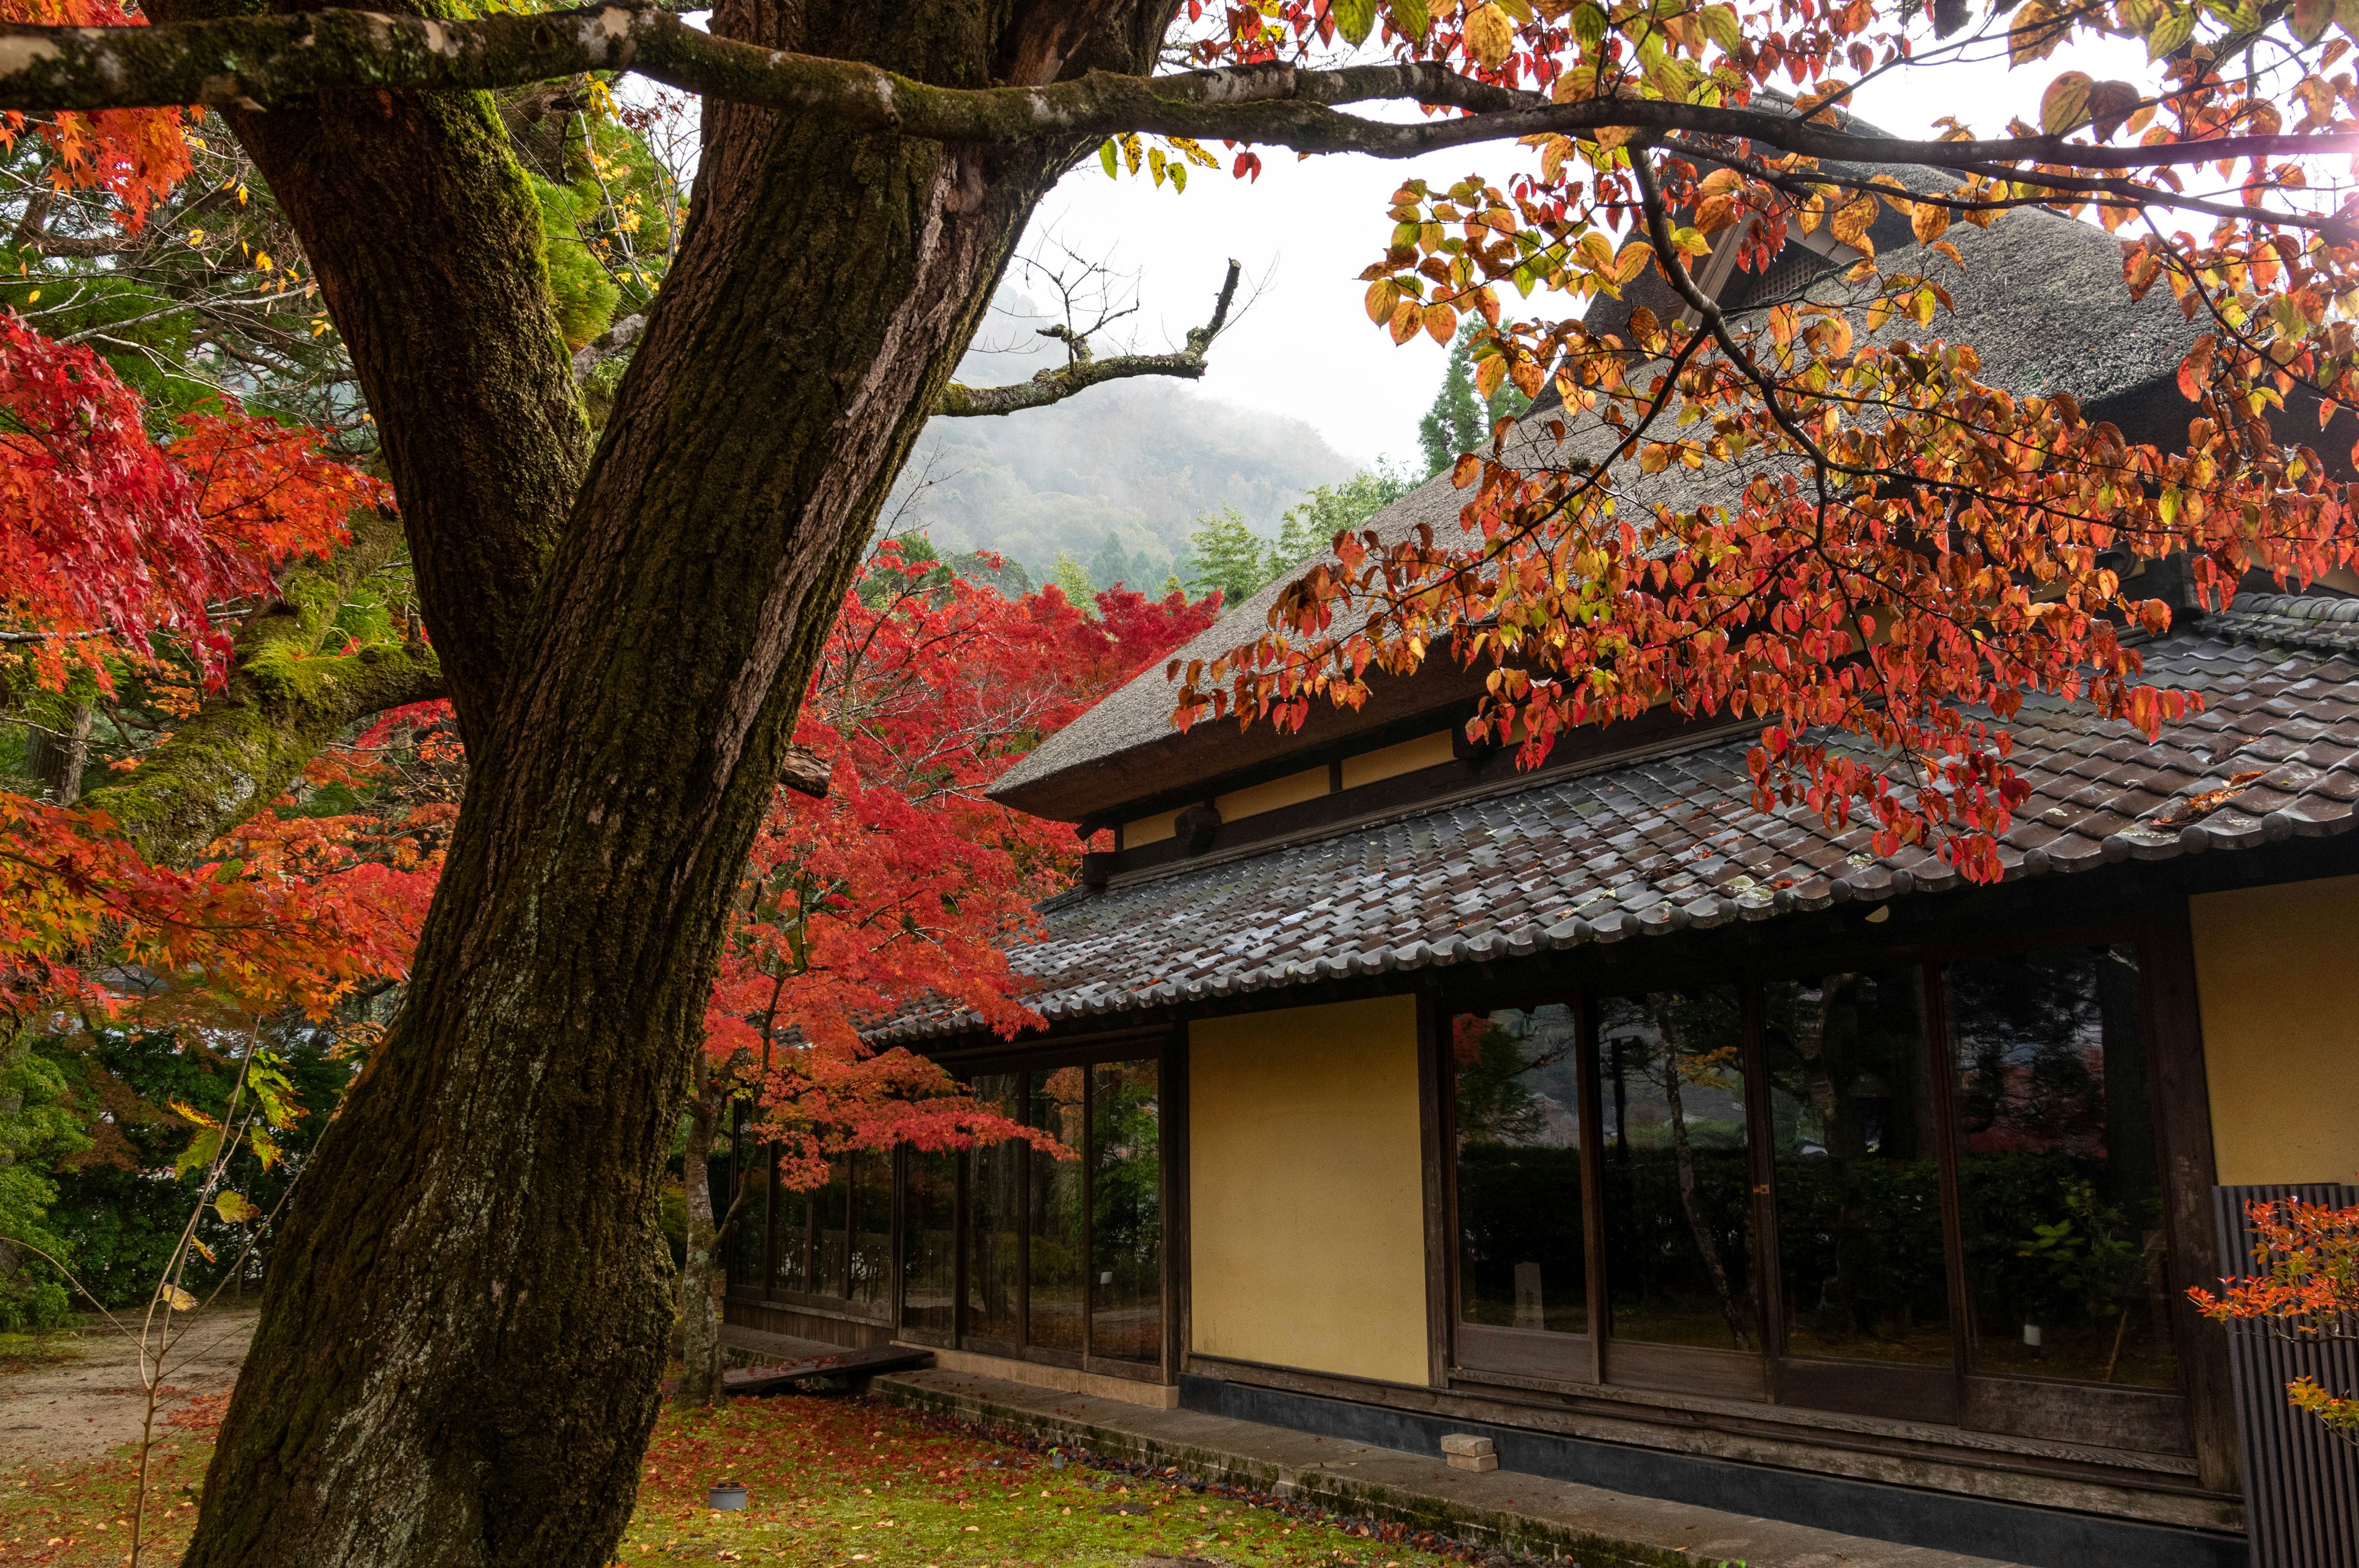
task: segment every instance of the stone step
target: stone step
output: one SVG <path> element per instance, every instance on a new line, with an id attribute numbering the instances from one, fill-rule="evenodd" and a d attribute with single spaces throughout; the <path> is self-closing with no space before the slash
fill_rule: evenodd
<path id="1" fill-rule="evenodd" d="M 1583 1568 L 1701 1568 L 1721 1563 L 1753 1568 L 2015 1568 L 1995 1560 L 1884 1541 L 1506 1471 L 1451 1468 L 1440 1456 L 1384 1449 L 1198 1411 L 1160 1409 L 1026 1386 L 978 1375 L 935 1369 L 878 1377 L 871 1391 L 896 1403 L 1132 1463 L 1267 1493 L 1352 1516 L 1395 1522 L 1507 1552 L 1568 1558 Z"/>

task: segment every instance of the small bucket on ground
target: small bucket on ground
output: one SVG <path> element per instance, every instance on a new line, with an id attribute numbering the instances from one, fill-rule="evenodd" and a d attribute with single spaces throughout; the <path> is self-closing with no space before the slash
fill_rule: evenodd
<path id="1" fill-rule="evenodd" d="M 733 1480 L 725 1480 L 710 1487 L 708 1493 L 708 1508 L 717 1510 L 742 1510 L 746 1507 L 747 1490 L 743 1485 Z"/>

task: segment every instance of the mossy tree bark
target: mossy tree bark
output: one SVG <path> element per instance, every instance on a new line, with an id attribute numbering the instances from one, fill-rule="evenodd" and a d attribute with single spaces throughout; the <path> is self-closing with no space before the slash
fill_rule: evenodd
<path id="1" fill-rule="evenodd" d="M 357 92 L 305 109 L 230 114 L 295 221 L 383 429 L 428 618 L 470 750 L 470 784 L 400 1016 L 319 1145 L 273 1254 L 259 1325 L 209 1474 L 190 1568 L 604 1564 L 629 1515 L 674 1311 L 656 1223 L 659 1165 L 676 1126 L 728 898 L 778 772 L 805 678 L 880 504 L 1040 195 L 1083 148 L 1069 142 L 973 149 L 751 108 L 713 112 L 691 225 L 586 473 L 567 362 L 554 328 L 530 198 L 482 103 Z M 1169 19 L 1169 5 L 860 1 L 830 9 L 728 0 L 715 30 L 768 46 L 868 60 L 948 86 L 1048 81 L 1093 67 L 1145 70 Z"/>

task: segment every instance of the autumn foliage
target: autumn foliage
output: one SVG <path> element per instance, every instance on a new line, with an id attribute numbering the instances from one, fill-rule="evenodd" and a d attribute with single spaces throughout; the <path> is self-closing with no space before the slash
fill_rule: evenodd
<path id="1" fill-rule="evenodd" d="M 2341 1208 L 2295 1198 L 2249 1202 L 2246 1221 L 2253 1234 L 2253 1275 L 2223 1280 L 2219 1294 L 2197 1286 L 2188 1292 L 2205 1317 L 2223 1324 L 2255 1323 L 2275 1336 L 2299 1344 L 2359 1339 L 2359 1206 Z M 2305 1374 L 2287 1388 L 2290 1404 L 2315 1416 L 2340 1437 L 2359 1444 L 2359 1390 L 2332 1391 Z"/>
<path id="2" fill-rule="evenodd" d="M 2055 8 L 2033 0 L 1946 44 L 1909 28 L 1917 9 L 1805 0 L 1772 7 L 1299 1 L 1225 9 L 1190 3 L 1203 64 L 1272 61 L 1339 37 L 1515 91 L 1605 125 L 1521 135 L 1530 156 L 1512 174 L 1400 185 L 1365 286 L 1367 315 L 1397 343 L 1480 324 L 1476 386 L 1561 400 L 1457 462 L 1464 534 L 1353 535 L 1287 591 L 1266 634 L 1179 676 L 1182 724 L 1224 715 L 1299 726 L 1314 701 L 1363 702 L 1371 672 L 1407 673 L 1438 648 L 1491 673 L 1476 730 L 1537 764 L 1571 729 L 1669 708 L 1757 719 L 1756 804 L 1872 821 L 1876 851 L 1934 846 L 1975 881 L 1999 874 L 1995 843 L 2027 794 L 2010 762 L 2008 724 L 2032 693 L 2056 693 L 2151 735 L 2201 700 L 2147 684 L 2134 636 L 2170 624 L 2169 560 L 2186 601 L 2223 608 L 2249 574 L 2305 585 L 2359 552 L 2335 415 L 2359 401 L 2359 351 L 2349 308 L 2359 265 L 2349 188 L 2313 178 L 2297 159 L 2301 135 L 2347 133 L 2354 103 L 2349 11 L 2301 5 L 2269 73 L 2227 68 L 2257 39 L 2197 8 L 2137 0 Z M 2166 289 L 2187 321 L 2185 443 L 2140 444 L 2061 393 L 2035 395 L 1986 381 L 1977 346 L 1944 335 L 1966 263 L 1944 234 L 1957 222 L 1987 228 L 2026 205 L 2090 219 L 2122 235 L 2124 297 Z M 2153 79 L 2133 84 L 2063 70 L 1998 150 L 1960 148 L 1947 189 L 1788 150 L 1752 134 L 1801 116 L 1832 134 L 1853 92 L 1871 78 L 2003 49 L 2019 70 L 2103 34 L 2147 42 Z M 1843 248 L 1836 280 L 1725 313 L 1698 283 L 1704 259 L 1733 247 L 1738 284 L 1801 249 L 1806 235 Z M 1905 217 L 1916 245 L 1879 256 L 1870 231 L 1884 213 Z M 1644 281 L 1678 311 L 1609 308 Z M 1943 165 L 1945 143 L 1921 143 L 1904 161 Z M 1623 101 L 1629 121 L 1587 112 Z M 2325 452 L 2299 442 L 2333 426 Z"/>
<path id="3" fill-rule="evenodd" d="M 973 1103 L 935 1064 L 900 1048 L 873 1054 L 859 1039 L 860 1022 L 928 995 L 971 1008 L 1003 1035 L 1037 1022 L 1006 954 L 1034 931 L 1036 902 L 1070 885 L 1080 846 L 1071 828 L 993 804 L 983 792 L 1017 758 L 1108 691 L 1211 623 L 1219 600 L 1156 600 L 1122 589 L 1098 594 L 1091 616 L 1052 587 L 1012 601 L 889 543 L 873 557 L 828 643 L 799 722 L 798 741 L 828 759 L 832 781 L 824 800 L 781 790 L 754 846 L 707 1018 L 707 1051 L 723 1076 L 738 1080 L 758 1106 L 756 1138 L 778 1145 L 781 1178 L 795 1187 L 823 1183 L 831 1156 L 851 1148 L 957 1147 L 972 1137 L 1026 1135 Z"/>

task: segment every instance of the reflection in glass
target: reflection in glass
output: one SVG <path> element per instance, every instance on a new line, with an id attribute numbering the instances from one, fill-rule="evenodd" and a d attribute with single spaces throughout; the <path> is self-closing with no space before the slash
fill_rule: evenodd
<path id="1" fill-rule="evenodd" d="M 798 1292 L 811 1292 L 810 1273 L 811 1217 L 814 1207 L 813 1194 L 780 1186 L 777 1191 L 777 1209 L 772 1284 L 775 1290 Z"/>
<path id="2" fill-rule="evenodd" d="M 889 1306 L 892 1206 L 892 1154 L 888 1152 L 864 1151 L 850 1157 L 852 1174 L 852 1241 L 849 1295 L 852 1300 L 881 1308 Z"/>
<path id="3" fill-rule="evenodd" d="M 1082 1227 L 1083 1067 L 1071 1066 L 1030 1072 L 1027 1124 L 1049 1133 L 1075 1156 L 1061 1160 L 1036 1148 L 1029 1152 L 1027 1343 L 1038 1346 L 1079 1352 L 1083 1346 L 1082 1270 L 1084 1265 Z"/>
<path id="4" fill-rule="evenodd" d="M 1606 1269 L 1612 1333 L 1619 1338 L 1750 1350 L 1759 1348 L 1752 1280 L 1752 1212 L 1740 1047 L 1742 1017 L 1734 987 L 1606 999 L 1600 1005 L 1598 1045 L 1605 1181 Z"/>
<path id="5" fill-rule="evenodd" d="M 2136 952 L 2125 946 L 2060 951 L 1953 965 L 1947 974 L 1954 1060 L 1959 1179 L 1973 1363 L 1977 1370 L 2163 1387 L 2178 1381 L 2169 1332 L 2165 1238 L 2139 1013 Z"/>
<path id="6" fill-rule="evenodd" d="M 1158 1066 L 1154 1059 L 1098 1065 L 1093 1068 L 1091 1136 L 1092 1354 L 1134 1361 L 1158 1362 L 1162 1353 Z"/>
<path id="7" fill-rule="evenodd" d="M 1021 1142 L 974 1145 L 965 1154 L 969 1163 L 969 1243 L 965 1333 L 977 1337 L 1014 1343 L 1018 1336 L 1017 1294 L 1022 1193 L 1019 1186 Z M 980 1106 L 1014 1120 L 1021 1119 L 1024 1079 L 1020 1074 L 978 1076 L 973 1086 L 973 1098 Z"/>
<path id="8" fill-rule="evenodd" d="M 729 1281 L 758 1288 L 764 1283 L 768 1203 L 773 1151 L 768 1147 L 751 1144 L 740 1134 L 736 1179 L 745 1195 L 727 1244 Z M 728 1215 L 728 1206 L 718 1208 L 716 1217 Z"/>
<path id="9" fill-rule="evenodd" d="M 1523 1011 L 1509 1010 L 1457 1016 L 1452 1026 L 1458 1154 L 1456 1188 L 1462 1318 L 1478 1325 L 1582 1333 L 1588 1328 L 1581 1162 L 1579 1077 L 1572 1010 L 1560 1004 Z"/>
<path id="10" fill-rule="evenodd" d="M 906 1153 L 905 1249 L 901 1322 L 905 1328 L 946 1336 L 954 1331 L 955 1202 L 956 1155 L 909 1149 Z"/>
<path id="11" fill-rule="evenodd" d="M 1788 1354 L 1943 1365 L 1952 1362 L 1932 1086 L 1926 1074 L 1916 970 L 1900 970 L 1773 982 L 1763 987 L 1763 1038 L 1770 1083 L 1778 1252 Z"/>
<path id="12" fill-rule="evenodd" d="M 817 1293 L 838 1298 L 846 1295 L 847 1233 L 851 1184 L 851 1154 L 837 1156 L 831 1164 L 827 1183 L 814 1194 L 816 1218 L 812 1291 Z"/>

